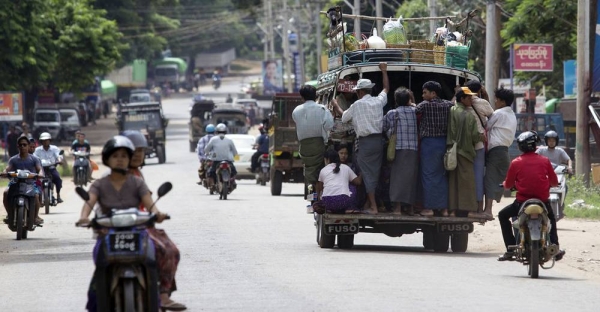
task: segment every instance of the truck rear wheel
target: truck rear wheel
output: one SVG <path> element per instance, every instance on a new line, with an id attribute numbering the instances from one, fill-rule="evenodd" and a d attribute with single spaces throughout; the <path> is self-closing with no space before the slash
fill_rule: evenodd
<path id="1" fill-rule="evenodd" d="M 156 152 L 158 159 L 159 164 L 164 164 L 166 161 L 166 154 L 165 147 L 162 145 L 158 145 L 156 148 Z"/>
<path id="2" fill-rule="evenodd" d="M 318 243 L 321 248 L 333 248 L 335 244 L 335 235 L 329 235 L 325 233 L 325 224 L 322 216 L 319 216 L 318 219 Z"/>
<path id="3" fill-rule="evenodd" d="M 272 170 L 271 173 L 270 185 L 271 191 L 272 196 L 277 196 L 281 195 L 283 179 L 283 175 L 281 171 L 276 170 Z"/>
<path id="4" fill-rule="evenodd" d="M 463 253 L 467 251 L 468 245 L 468 233 L 455 233 L 457 234 L 452 234 L 451 241 L 451 248 L 454 253 Z"/>
<path id="5" fill-rule="evenodd" d="M 449 247 L 449 245 L 450 235 L 448 234 L 439 233 L 435 232 L 433 236 L 434 236 L 433 248 L 434 252 L 443 253 L 447 252 Z"/>
<path id="6" fill-rule="evenodd" d="M 354 242 L 354 234 L 350 235 L 337 235 L 337 244 L 340 249 L 349 249 L 353 248 Z"/>

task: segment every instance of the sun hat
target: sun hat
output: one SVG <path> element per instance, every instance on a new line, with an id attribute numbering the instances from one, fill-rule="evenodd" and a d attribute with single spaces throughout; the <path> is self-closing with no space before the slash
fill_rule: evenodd
<path id="1" fill-rule="evenodd" d="M 468 87 L 461 87 L 462 90 L 465 95 L 477 95 L 477 93 L 473 93 Z"/>
<path id="2" fill-rule="evenodd" d="M 371 80 L 367 79 L 359 79 L 355 87 L 354 87 L 351 89 L 355 91 L 361 89 L 370 89 L 374 87 L 376 83 L 372 83 Z"/>

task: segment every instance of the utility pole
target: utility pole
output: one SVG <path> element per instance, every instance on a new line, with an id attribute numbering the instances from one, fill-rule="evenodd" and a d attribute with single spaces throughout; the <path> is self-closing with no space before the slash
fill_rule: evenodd
<path id="1" fill-rule="evenodd" d="M 273 21 L 272 4 L 272 0 L 265 0 L 267 3 L 267 12 L 268 16 L 267 20 L 268 24 L 268 32 L 269 44 L 270 54 L 269 58 L 273 60 L 274 58 L 275 60 L 275 53 L 274 42 L 275 36 L 273 28 Z"/>
<path id="2" fill-rule="evenodd" d="M 577 50 L 577 96 L 576 119 L 576 130 L 575 171 L 577 175 L 583 175 L 584 183 L 589 186 L 590 166 L 589 129 L 587 110 L 590 103 L 591 91 L 591 84 L 590 47 L 591 35 L 590 31 L 591 25 L 590 12 L 592 9 L 590 0 L 578 0 L 578 11 Z M 594 6 L 593 10 L 597 10 Z"/>
<path id="3" fill-rule="evenodd" d="M 300 73 L 301 73 L 300 77 L 295 77 L 301 87 L 304 83 L 305 73 L 304 63 L 305 64 L 303 47 L 302 40 L 303 36 L 301 34 L 301 24 L 298 12 L 300 8 L 300 0 L 295 0 L 294 18 L 294 22 L 296 25 L 296 31 L 298 43 L 298 54 L 299 52 L 298 62 L 295 66 L 300 66 Z"/>
<path id="4" fill-rule="evenodd" d="M 354 20 L 354 28 L 355 38 L 360 41 L 361 39 L 361 22 L 360 18 L 356 17 Z M 359 0 L 354 0 L 353 13 L 354 15 L 359 16 L 360 14 L 360 5 L 361 1 Z"/>
<path id="5" fill-rule="evenodd" d="M 376 16 L 379 17 L 383 17 L 382 6 L 382 0 L 376 0 Z M 377 26 L 377 32 L 379 37 L 383 37 L 382 30 L 383 32 L 383 21 L 381 20 L 377 20 L 376 24 Z"/>
<path id="6" fill-rule="evenodd" d="M 291 75 L 292 75 L 291 70 L 290 54 L 289 43 L 289 33 L 288 35 L 289 28 L 289 24 L 288 26 L 289 20 L 288 13 L 287 0 L 283 0 L 283 8 L 281 12 L 283 18 L 282 25 L 283 58 L 284 62 L 285 74 L 285 88 L 287 92 L 293 92 L 293 89 Z"/>
<path id="7" fill-rule="evenodd" d="M 320 7 L 321 3 L 319 0 L 315 6 L 315 11 L 314 15 L 315 21 L 314 23 L 316 31 L 316 40 L 317 40 L 316 44 L 317 52 L 316 50 L 317 66 L 317 73 L 320 74 L 322 73 L 321 63 L 322 51 L 322 32 L 320 14 Z"/>
<path id="8" fill-rule="evenodd" d="M 485 65 L 485 87 L 490 99 L 490 104 L 495 108 L 494 90 L 498 86 L 499 66 L 500 36 L 499 32 L 500 28 L 500 20 L 496 4 L 496 0 L 487 0 L 486 23 L 486 45 L 485 58 L 486 56 Z"/>
<path id="9" fill-rule="evenodd" d="M 434 17 L 437 16 L 437 1 L 435 0 L 428 0 L 428 6 L 430 14 L 430 17 Z M 430 20 L 429 23 L 430 28 L 429 35 L 430 36 L 435 33 L 436 29 L 436 21 L 434 20 Z"/>

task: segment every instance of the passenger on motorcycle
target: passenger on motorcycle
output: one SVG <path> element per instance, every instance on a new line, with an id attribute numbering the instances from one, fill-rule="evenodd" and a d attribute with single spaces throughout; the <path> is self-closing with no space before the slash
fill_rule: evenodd
<path id="1" fill-rule="evenodd" d="M 539 140 L 538 134 L 533 131 L 528 131 L 519 135 L 517 139 L 518 147 L 524 154 L 514 159 L 511 163 L 505 180 L 503 184 L 505 189 L 510 189 L 514 187 L 517 189 L 516 200 L 510 205 L 501 210 L 498 215 L 503 237 L 507 252 L 498 258 L 499 261 L 514 260 L 514 253 L 508 251 L 508 246 L 512 245 L 516 245 L 516 240 L 512 230 L 511 217 L 517 217 L 522 203 L 530 199 L 538 199 L 544 202 L 546 207 L 551 226 L 550 233 L 550 242 L 559 246 L 555 217 L 552 209 L 550 209 L 549 196 L 549 188 L 558 185 L 557 177 L 551 165 L 549 160 L 545 157 L 536 154 L 536 146 Z M 562 249 L 555 257 L 556 261 L 561 260 L 565 253 Z"/>
<path id="2" fill-rule="evenodd" d="M 85 138 L 85 134 L 81 132 L 78 132 L 77 136 L 77 140 L 73 142 L 71 146 L 71 150 L 72 152 L 79 151 L 90 153 L 91 153 L 91 147 L 87 140 Z M 88 161 L 88 181 L 92 181 L 93 180 L 92 175 L 92 166 L 91 162 L 92 161 Z M 88 159 L 89 160 L 89 156 Z"/>
<path id="3" fill-rule="evenodd" d="M 44 178 L 44 173 L 40 161 L 40 159 L 33 155 L 29 155 L 29 145 L 30 147 L 29 139 L 25 136 L 20 136 L 17 140 L 17 145 L 19 149 L 19 153 L 9 159 L 7 166 L 2 173 L 5 173 L 17 170 L 27 170 L 33 173 L 38 173 L 38 178 Z M 39 217 L 40 200 L 39 199 L 40 189 L 34 181 L 30 182 L 35 184 L 35 204 L 36 213 L 35 224 L 39 225 L 45 221 Z M 8 188 L 4 191 L 3 202 L 5 208 L 8 216 L 9 208 L 9 189 L 16 183 L 11 180 L 8 185 Z M 3 222 L 8 223 L 8 217 Z"/>
<path id="4" fill-rule="evenodd" d="M 557 147 L 558 141 L 558 133 L 552 130 L 544 134 L 544 139 L 546 146 L 539 147 L 536 151 L 537 154 L 544 156 L 548 158 L 552 164 L 559 165 L 566 165 L 569 174 L 573 174 L 572 167 L 572 162 L 570 158 L 566 152 L 561 148 Z"/>
<path id="5" fill-rule="evenodd" d="M 259 158 L 262 154 L 269 154 L 269 138 L 263 125 L 261 124 L 258 129 L 261 134 L 257 138 L 255 143 L 257 151 L 253 155 L 251 159 L 251 171 L 254 172 L 260 167 Z"/>
<path id="6" fill-rule="evenodd" d="M 205 129 L 206 135 L 199 139 L 196 150 L 200 164 L 200 168 L 198 170 L 200 181 L 196 183 L 200 185 L 202 184 L 201 178 L 203 174 L 206 169 L 205 166 L 205 162 L 208 158 L 205 152 L 205 148 L 214 136 L 215 130 L 215 126 L 212 124 L 208 124 Z"/>
<path id="7" fill-rule="evenodd" d="M 185 305 L 176 302 L 170 299 L 171 293 L 176 290 L 175 276 L 180 258 L 180 253 L 173 241 L 169 238 L 164 230 L 150 227 L 146 229 L 155 244 L 159 272 L 161 300 L 161 306 L 167 309 L 180 311 L 186 309 Z M 141 132 L 133 130 L 126 130 L 120 134 L 130 139 L 133 144 L 135 149 L 130 162 L 128 173 L 145 180 L 140 169 L 144 165 L 145 151 L 148 146 L 146 138 Z M 139 209 L 145 210 L 145 206 L 142 204 Z"/>
<path id="8" fill-rule="evenodd" d="M 216 132 L 218 136 L 212 138 L 209 142 L 205 149 L 205 155 L 210 156 L 213 162 L 209 172 L 209 183 L 212 188 L 216 180 L 216 169 L 222 160 L 229 162 L 231 169 L 231 177 L 235 184 L 235 178 L 237 171 L 233 164 L 234 156 L 238 154 L 235 146 L 232 140 L 226 137 L 227 129 L 226 125 L 221 123 L 216 126 Z"/>
<path id="9" fill-rule="evenodd" d="M 31 138 L 29 140 L 28 154 L 33 155 L 37 146 L 36 147 L 36 143 L 35 139 Z"/>
<path id="10" fill-rule="evenodd" d="M 60 150 L 57 146 L 51 144 L 51 135 L 47 132 L 45 132 L 40 134 L 39 141 L 42 145 L 42 146 L 37 147 L 34 153 L 40 160 L 46 160 L 53 164 L 57 165 L 62 163 L 62 158 L 59 154 Z M 63 201 L 60 195 L 60 191 L 62 188 L 62 180 L 56 168 L 50 170 L 47 174 L 52 176 L 52 183 L 56 186 L 57 198 L 57 203 L 62 203 Z"/>
<path id="11" fill-rule="evenodd" d="M 156 214 L 157 218 L 156 222 L 160 223 L 166 218 L 165 214 L 161 213 L 153 202 L 150 191 L 144 181 L 140 178 L 130 174 L 127 174 L 134 150 L 134 146 L 130 140 L 123 136 L 115 136 L 106 142 L 102 151 L 102 163 L 111 169 L 110 175 L 94 181 L 89 190 L 89 201 L 83 205 L 78 225 L 90 224 L 89 216 L 94 205 L 98 203 L 100 208 L 98 213 L 102 214 L 106 214 L 110 213 L 111 209 L 127 209 L 131 207 L 138 207 L 141 203 L 146 207 L 152 207 L 152 213 Z M 96 292 L 91 286 L 88 292 L 88 302 L 86 308 L 90 311 L 96 311 Z M 104 233 L 99 233 L 100 235 L 94 250 L 94 259 L 95 261 L 100 242 Z"/>

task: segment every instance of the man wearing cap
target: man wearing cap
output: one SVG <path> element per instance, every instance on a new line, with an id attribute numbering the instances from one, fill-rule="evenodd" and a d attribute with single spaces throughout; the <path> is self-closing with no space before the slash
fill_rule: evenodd
<path id="1" fill-rule="evenodd" d="M 317 183 L 319 174 L 324 165 L 324 160 L 325 144 L 329 137 L 329 132 L 333 127 L 333 116 L 324 105 L 315 103 L 316 97 L 316 88 L 309 85 L 303 85 L 300 90 L 300 95 L 305 102 L 294 109 L 292 117 L 296 125 L 297 136 L 300 143 L 299 149 L 299 153 L 304 165 L 304 174 L 306 183 L 315 185 Z"/>
<path id="2" fill-rule="evenodd" d="M 469 217 L 474 217 L 478 209 L 476 194 L 474 163 L 476 155 L 476 151 L 475 146 L 482 141 L 482 135 L 478 130 L 476 117 L 471 113 L 474 93 L 467 87 L 462 87 L 456 94 L 457 103 L 450 110 L 450 115 L 447 138 L 447 145 L 452 146 L 456 141 L 457 145 L 457 168 L 448 172 L 449 188 L 449 206 L 450 214 L 454 215 L 457 210 L 466 211 Z"/>
<path id="3" fill-rule="evenodd" d="M 383 122 L 383 108 L 387 103 L 387 95 L 389 88 L 389 81 L 387 73 L 387 63 L 382 63 L 378 64 L 382 73 L 383 89 L 377 97 L 372 97 L 371 93 L 375 84 L 368 79 L 359 79 L 355 88 L 353 88 L 359 99 L 351 105 L 347 110 L 342 112 L 342 122 L 352 122 L 360 146 L 357 152 L 357 160 L 365 186 L 368 197 L 364 207 L 364 212 L 375 214 L 377 213 L 377 206 L 375 198 L 375 191 L 378 184 L 383 155 L 383 138 L 382 134 Z M 339 114 L 342 111 L 337 102 L 333 102 L 334 108 Z"/>
<path id="4" fill-rule="evenodd" d="M 420 144 L 420 161 L 421 181 L 423 189 L 423 210 L 420 214 L 423 216 L 433 216 L 433 210 L 441 211 L 442 216 L 447 216 L 448 200 L 448 181 L 445 168 L 443 162 L 444 155 L 446 151 L 446 145 L 449 113 L 453 103 L 449 101 L 441 99 L 442 89 L 441 85 L 437 82 L 433 81 L 428 81 L 422 86 L 423 94 L 423 101 L 417 105 L 416 110 L 417 115 L 421 118 L 419 127 L 419 131 L 421 139 Z"/>

